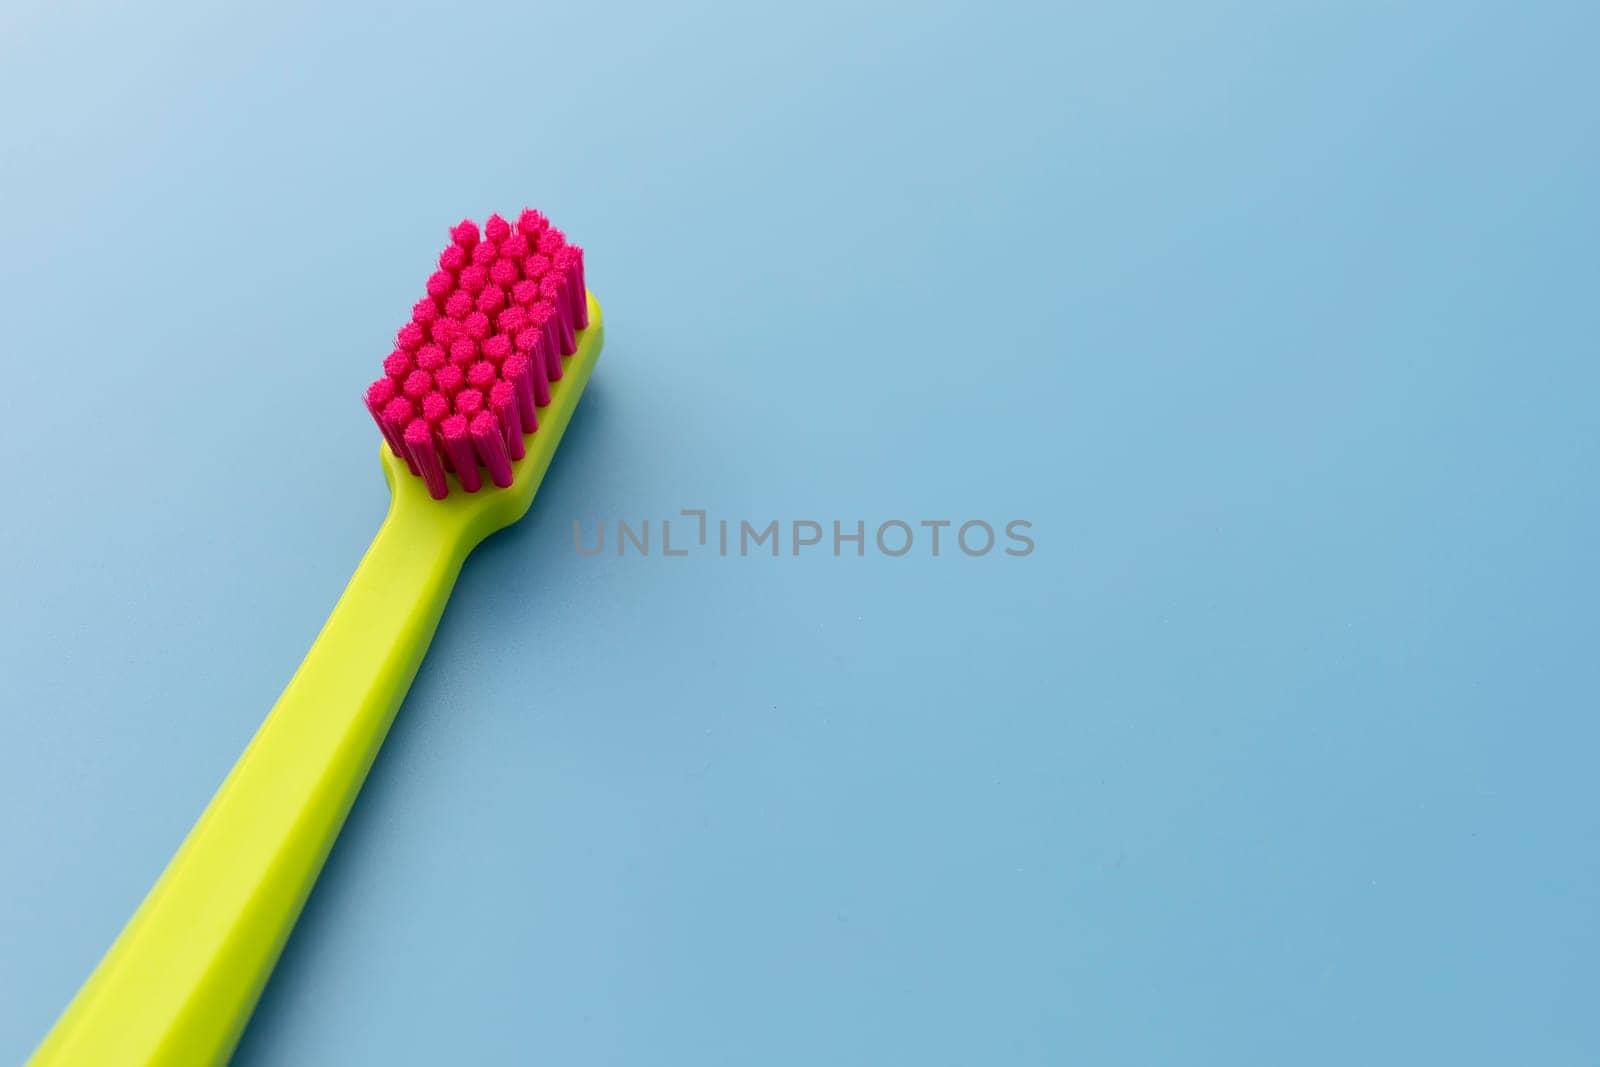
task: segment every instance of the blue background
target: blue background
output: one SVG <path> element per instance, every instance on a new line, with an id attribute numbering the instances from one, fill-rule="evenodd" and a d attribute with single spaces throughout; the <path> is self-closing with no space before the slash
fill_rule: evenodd
<path id="1" fill-rule="evenodd" d="M 114 937 L 293 671 L 385 511 L 374 432 L 358 401 L 454 219 L 535 203 L 586 246 L 611 341 L 534 514 L 472 557 L 400 717 L 239 1049 L 239 1064 L 1574 1063 L 1600 1062 L 1600 854 L 1597 464 L 1600 12 L 1592 3 L 1114 4 L 546 5 L 9 5 L 0 19 L 0 285 L 8 484 L 0 588 L 0 1062 L 25 1056 Z M 1031 557 L 579 558 L 571 521 L 660 518 L 687 506 L 736 519 L 1031 519 L 1038 547 Z"/>

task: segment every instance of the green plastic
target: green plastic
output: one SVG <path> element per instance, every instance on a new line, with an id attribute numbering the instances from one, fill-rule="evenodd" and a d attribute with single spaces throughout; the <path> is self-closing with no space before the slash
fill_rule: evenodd
<path id="1" fill-rule="evenodd" d="M 595 363 L 604 340 L 599 306 L 590 295 L 590 321 L 540 417 L 539 430 L 525 439 L 528 454 L 514 465 L 514 484 L 467 494 L 451 475 L 449 496 L 436 502 L 385 445 L 381 456 L 393 497 L 388 515 L 312 648 L 263 724 L 145 900 L 34 1055 L 33 1067 L 155 1065 L 190 1067 L 224 1062 L 230 1056 L 428 647 L 462 564 L 479 541 L 526 514 Z"/>

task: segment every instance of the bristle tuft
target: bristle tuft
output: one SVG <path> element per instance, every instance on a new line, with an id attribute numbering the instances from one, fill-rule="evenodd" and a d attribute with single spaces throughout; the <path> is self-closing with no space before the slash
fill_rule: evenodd
<path id="1" fill-rule="evenodd" d="M 421 405 L 422 416 L 430 425 L 437 426 L 451 411 L 452 406 L 449 398 L 444 392 L 434 391 L 425 396 Z"/>
<path id="2" fill-rule="evenodd" d="M 497 245 L 505 240 L 511 233 L 511 228 L 509 222 L 497 213 L 493 213 L 487 219 L 484 228 L 484 235 L 487 240 Z"/>
<path id="3" fill-rule="evenodd" d="M 487 390 L 494 384 L 498 376 L 495 366 L 487 360 L 482 360 L 471 365 L 467 371 L 467 381 L 470 386 L 479 390 Z"/>
<path id="4" fill-rule="evenodd" d="M 489 314 L 494 314 L 506 306 L 506 299 L 505 292 L 499 285 L 490 285 L 483 289 L 478 295 L 476 303 L 477 310 Z"/>
<path id="5" fill-rule="evenodd" d="M 426 340 L 423 328 L 415 322 L 408 322 L 397 331 L 396 345 L 399 349 L 409 352 L 415 352 Z"/>
<path id="6" fill-rule="evenodd" d="M 405 461 L 413 476 L 419 473 L 417 468 L 404 441 L 404 430 L 414 416 L 414 407 L 405 397 L 396 397 L 383 408 L 381 424 L 391 438 L 391 444 L 398 443 L 399 454 Z"/>
<path id="7" fill-rule="evenodd" d="M 512 384 L 515 389 L 519 405 L 521 426 L 524 432 L 531 433 L 537 431 L 537 401 L 529 357 L 520 354 L 512 354 L 507 357 L 501 366 L 501 373 L 504 380 Z"/>
<path id="8" fill-rule="evenodd" d="M 408 454 L 423 478 L 433 499 L 443 499 L 449 492 L 441 459 L 434 445 L 432 428 L 424 418 L 415 418 L 407 425 L 404 435 L 404 441 Z"/>
<path id="9" fill-rule="evenodd" d="M 537 243 L 537 251 L 546 256 L 551 256 L 565 245 L 565 237 L 561 230 L 552 227 L 546 229 L 539 237 Z"/>
<path id="10" fill-rule="evenodd" d="M 495 383 L 489 394 L 490 407 L 500 421 L 511 460 L 520 460 L 525 454 L 520 404 L 516 389 L 510 382 L 502 380 Z"/>
<path id="11" fill-rule="evenodd" d="M 410 401 L 403 397 L 397 395 L 393 400 L 389 401 L 383 412 L 384 418 L 389 421 L 402 431 L 414 416 L 414 408 Z"/>
<path id="12" fill-rule="evenodd" d="M 490 317 L 483 312 L 475 310 L 462 320 L 464 332 L 469 338 L 481 342 L 491 336 L 493 331 Z"/>
<path id="13" fill-rule="evenodd" d="M 418 369 L 407 376 L 403 384 L 403 394 L 414 404 L 420 404 L 423 397 L 433 390 L 434 382 L 431 374 L 427 371 Z"/>
<path id="14" fill-rule="evenodd" d="M 415 367 L 414 361 L 409 353 L 396 349 L 383 361 L 383 368 L 386 376 L 398 382 L 403 382 Z"/>
<path id="15" fill-rule="evenodd" d="M 366 391 L 364 398 L 366 406 L 390 447 L 396 456 L 404 456 L 403 442 L 384 418 L 384 409 L 395 398 L 397 387 L 392 379 L 385 377 L 371 383 Z"/>
<path id="16" fill-rule="evenodd" d="M 488 471 L 495 485 L 502 488 L 512 485 L 513 477 L 510 457 L 499 417 L 489 411 L 482 411 L 473 417 L 469 425 L 469 430 L 479 459 Z"/>
<path id="17" fill-rule="evenodd" d="M 397 387 L 393 379 L 386 377 L 377 380 L 370 384 L 365 394 L 367 405 L 381 414 L 382 409 L 397 395 Z"/>
<path id="18" fill-rule="evenodd" d="M 466 387 L 454 397 L 454 407 L 456 412 L 470 419 L 475 416 L 484 409 L 484 396 L 477 388 Z"/>
<path id="19" fill-rule="evenodd" d="M 552 304 L 541 300 L 528 309 L 529 322 L 544 334 L 538 344 L 544 355 L 548 380 L 553 383 L 559 381 L 562 377 L 560 332 L 557 314 Z"/>
<path id="20" fill-rule="evenodd" d="M 551 402 L 550 380 L 548 368 L 548 358 L 545 351 L 544 331 L 530 330 L 524 332 L 530 336 L 528 348 L 522 352 L 528 360 L 535 403 L 538 408 L 546 406 Z"/>
<path id="21" fill-rule="evenodd" d="M 452 274 L 458 274 L 469 262 L 467 251 L 459 245 L 452 243 L 441 252 L 438 262 L 439 268 Z"/>
<path id="22" fill-rule="evenodd" d="M 531 241 L 536 239 L 547 225 L 548 221 L 544 215 L 536 210 L 529 208 L 524 208 L 520 214 L 517 225 L 518 232 Z"/>
<path id="23" fill-rule="evenodd" d="M 466 381 L 465 373 L 462 367 L 450 362 L 434 373 L 435 384 L 438 390 L 453 398 L 465 385 Z"/>
<path id="24" fill-rule="evenodd" d="M 464 319 L 474 308 L 474 300 L 472 295 L 464 290 L 458 290 L 450 295 L 445 304 L 445 313 L 449 318 L 459 321 Z"/>
<path id="25" fill-rule="evenodd" d="M 462 271 L 460 282 L 462 290 L 475 296 L 479 292 L 489 283 L 489 271 L 487 267 L 477 264 L 473 264 Z"/>
<path id="26" fill-rule="evenodd" d="M 431 373 L 436 372 L 447 364 L 447 357 L 444 349 L 437 344 L 430 343 L 421 347 L 416 354 L 415 361 L 418 368 Z"/>
<path id="27" fill-rule="evenodd" d="M 439 433 L 442 444 L 464 491 L 469 493 L 476 492 L 481 486 L 476 456 L 470 434 L 468 417 L 458 414 L 444 418 L 439 427 Z"/>
<path id="28" fill-rule="evenodd" d="M 583 253 L 580 247 L 573 245 L 566 245 L 556 253 L 552 260 L 553 269 L 560 272 L 566 280 L 569 301 L 574 328 L 578 330 L 586 329 L 588 325 L 587 294 L 583 266 Z"/>
<path id="29" fill-rule="evenodd" d="M 500 257 L 519 263 L 533 252 L 533 247 L 528 237 L 517 231 L 500 244 Z"/>
<path id="30" fill-rule="evenodd" d="M 512 345 L 510 339 L 503 335 L 496 335 L 486 340 L 482 345 L 482 353 L 486 360 L 497 366 L 501 365 L 512 353 Z"/>
<path id="31" fill-rule="evenodd" d="M 497 331 L 502 335 L 514 338 L 518 334 L 526 327 L 527 321 L 526 309 L 518 305 L 513 305 L 500 312 L 496 317 L 496 323 Z"/>
<path id="32" fill-rule="evenodd" d="M 560 354 L 566 357 L 576 351 L 575 329 L 566 281 L 563 276 L 552 271 L 541 283 L 541 298 L 554 308 L 560 327 Z"/>
<path id="33" fill-rule="evenodd" d="M 510 289 L 520 278 L 520 269 L 516 261 L 503 257 L 496 260 L 490 268 L 489 273 L 490 280 L 494 285 L 503 289 Z"/>
<path id="34" fill-rule="evenodd" d="M 463 334 L 463 328 L 462 323 L 454 319 L 442 316 L 431 325 L 430 332 L 433 341 L 448 350 Z"/>
<path id="35" fill-rule="evenodd" d="M 464 219 L 449 231 L 453 243 L 469 251 L 479 242 L 479 230 L 477 225 L 472 219 Z"/>

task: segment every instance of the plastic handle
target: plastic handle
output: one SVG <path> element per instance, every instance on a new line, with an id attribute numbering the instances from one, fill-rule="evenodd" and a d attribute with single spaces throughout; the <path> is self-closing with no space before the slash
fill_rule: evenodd
<path id="1" fill-rule="evenodd" d="M 392 493 L 390 512 L 315 643 L 272 711 L 142 905 L 29 1062 L 35 1067 L 200 1067 L 230 1056 L 424 655 L 465 558 L 485 536 L 520 519 L 532 502 L 602 350 L 604 331 L 600 306 L 590 293 L 587 328 L 579 332 L 535 433 L 525 436 L 526 455 L 515 464 L 513 485 L 466 494 L 453 474 L 448 497 L 436 501 L 386 446 L 379 451 Z"/>
<path id="2" fill-rule="evenodd" d="M 210 1064 L 230 1054 L 279 955 L 427 649 L 470 546 L 461 525 L 411 494 L 396 493 L 394 504 L 309 654 L 153 889 L 35 1057 L 34 1064 Z"/>

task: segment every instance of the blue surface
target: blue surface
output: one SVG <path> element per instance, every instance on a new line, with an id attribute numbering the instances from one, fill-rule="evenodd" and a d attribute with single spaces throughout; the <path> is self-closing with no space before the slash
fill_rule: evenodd
<path id="1" fill-rule="evenodd" d="M 533 515 L 471 558 L 415 686 L 239 1050 L 238 1064 L 1543 1063 L 1600 1062 L 1599 663 L 1596 659 L 1600 128 L 1593 3 L 1126 3 L 1075 11 L 1003 4 L 552 5 L 543 10 L 286 3 L 225 13 L 206 4 L 11 6 L 0 17 L 0 308 L 6 322 L 3 448 L 13 486 L 0 565 L 0 1062 L 24 1057 L 119 930 L 290 675 L 384 512 L 375 436 L 357 400 L 455 218 L 537 203 L 587 246 L 611 344 Z M 661 518 L 689 506 L 734 519 L 1033 521 L 1031 557 L 583 558 L 571 547 L 572 520 Z"/>

